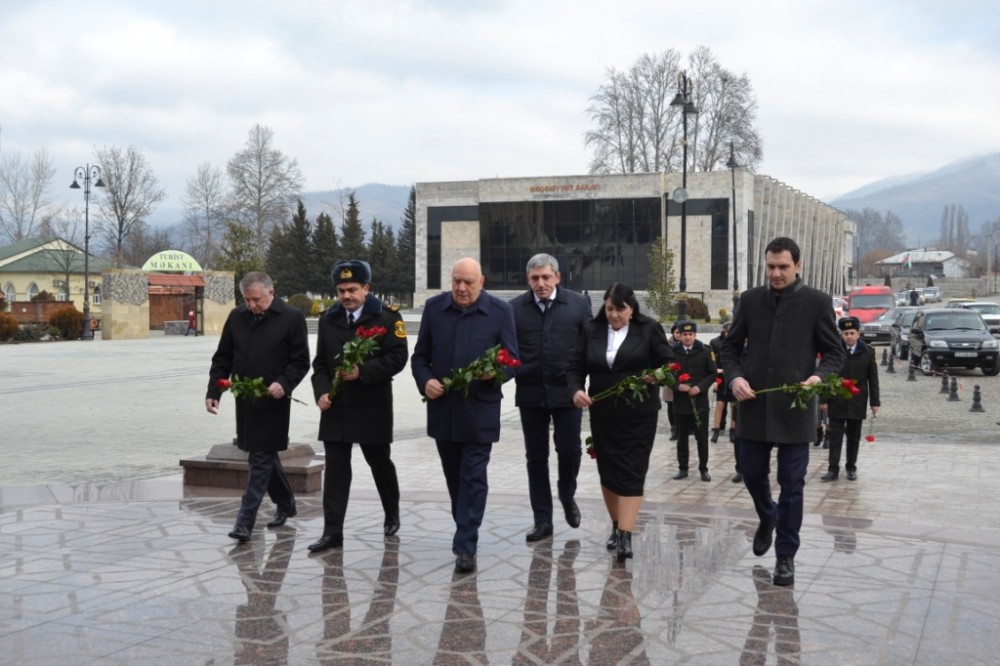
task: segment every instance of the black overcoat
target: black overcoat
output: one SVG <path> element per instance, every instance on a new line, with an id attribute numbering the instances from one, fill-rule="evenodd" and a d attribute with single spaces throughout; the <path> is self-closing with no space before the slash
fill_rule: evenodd
<path id="1" fill-rule="evenodd" d="M 822 379 L 829 374 L 838 372 L 843 364 L 844 352 L 830 296 L 797 280 L 778 297 L 768 286 L 755 287 L 742 293 L 730 330 L 723 341 L 722 352 L 725 381 L 731 382 L 742 376 L 754 390 L 800 383 L 815 374 Z M 774 391 L 740 403 L 736 434 L 745 439 L 779 444 L 808 442 L 814 439 L 818 420 L 818 402 L 814 399 L 805 411 L 791 408 L 793 395 Z M 817 365 L 817 355 L 823 356 Z"/>
<path id="2" fill-rule="evenodd" d="M 691 378 L 684 383 L 698 386 L 700 393 L 692 398 L 688 394 L 678 391 L 674 392 L 673 408 L 675 414 L 693 414 L 695 405 L 699 413 L 707 412 L 709 408 L 709 390 L 714 384 L 717 374 L 717 369 L 710 349 L 699 340 L 695 340 L 690 353 L 686 355 L 683 343 L 674 344 L 673 351 L 676 362 L 681 365 L 681 370 L 676 373 L 677 377 L 687 373 Z"/>
<path id="3" fill-rule="evenodd" d="M 206 398 L 220 399 L 222 392 L 217 385 L 217 380 L 235 375 L 248 378 L 262 377 L 266 386 L 276 381 L 281 384 L 287 397 L 277 401 L 267 397 L 250 401 L 243 399 L 236 399 L 236 417 L 237 443 L 240 449 L 247 451 L 277 452 L 287 449 L 292 390 L 302 381 L 309 369 L 308 335 L 304 314 L 276 297 L 260 322 L 255 324 L 254 316 L 244 305 L 233 310 L 225 322 L 218 347 L 213 357 Z"/>
<path id="4" fill-rule="evenodd" d="M 842 377 L 855 380 L 861 393 L 849 399 L 831 399 L 828 403 L 828 416 L 832 418 L 860 420 L 866 419 L 868 405 L 880 406 L 878 366 L 875 349 L 859 339 L 852 354 L 848 353 L 845 346 L 845 360 L 838 374 Z"/>
<path id="5" fill-rule="evenodd" d="M 529 407 L 572 408 L 572 393 L 567 384 L 566 369 L 583 329 L 592 319 L 591 305 L 587 298 L 573 291 L 557 287 L 554 301 L 547 312 L 543 313 L 530 290 L 511 301 L 516 326 L 521 365 L 516 376 L 515 405 Z"/>
<path id="6" fill-rule="evenodd" d="M 577 344 L 576 351 L 568 366 L 567 380 L 572 395 L 579 390 L 585 390 L 585 382 L 589 376 L 589 395 L 594 395 L 613 386 L 618 381 L 628 376 L 637 374 L 644 370 L 662 366 L 673 358 L 664 330 L 660 324 L 650 318 L 644 316 L 633 318 L 629 325 L 629 330 L 616 355 L 613 366 L 609 368 L 606 358 L 608 338 L 608 321 L 595 320 L 586 327 Z M 654 412 L 660 409 L 659 388 L 656 384 L 648 384 L 644 400 L 630 404 L 624 399 L 608 398 L 595 403 L 589 409 L 592 418 L 611 417 L 627 419 L 630 414 L 640 414 Z"/>
<path id="7" fill-rule="evenodd" d="M 408 356 L 407 333 L 399 311 L 386 308 L 380 300 L 369 293 L 364 302 L 361 315 L 354 327 L 348 328 L 346 312 L 339 303 L 327 310 L 319 319 L 316 355 L 313 362 L 312 386 L 316 400 L 329 391 L 345 344 L 355 336 L 357 327 L 371 328 L 379 326 L 384 327 L 388 333 L 378 337 L 378 350 L 360 365 L 360 377 L 356 380 L 342 383 L 329 409 L 321 413 L 318 438 L 323 441 L 358 443 L 390 443 L 393 439 L 393 411 L 392 378 L 405 367 Z"/>

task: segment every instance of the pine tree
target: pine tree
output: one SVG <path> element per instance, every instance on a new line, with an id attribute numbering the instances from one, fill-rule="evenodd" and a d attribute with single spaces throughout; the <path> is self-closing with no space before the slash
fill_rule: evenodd
<path id="1" fill-rule="evenodd" d="M 305 205 L 299 199 L 296 211 L 291 222 L 280 225 L 272 231 L 267 252 L 267 269 L 274 282 L 276 294 L 286 297 L 295 294 L 308 292 L 313 283 L 314 255 L 311 224 L 308 220 Z"/>
<path id="2" fill-rule="evenodd" d="M 317 216 L 315 229 L 313 235 L 313 246 L 314 252 L 312 274 L 311 291 L 318 294 L 328 295 L 333 294 L 331 274 L 332 267 L 337 262 L 339 254 L 339 244 L 336 230 L 331 217 L 324 211 Z"/>
<path id="3" fill-rule="evenodd" d="M 372 220 L 370 242 L 368 250 L 368 260 L 372 270 L 372 290 L 379 294 L 384 295 L 392 292 L 395 259 L 393 246 L 385 227 L 382 222 L 376 218 Z"/>
<path id="4" fill-rule="evenodd" d="M 415 187 L 411 186 L 408 203 L 401 219 L 401 225 L 396 240 L 396 272 L 399 282 L 398 290 L 407 303 L 411 300 L 415 287 L 416 255 L 415 251 L 416 231 L 416 196 Z"/>
<path id="5" fill-rule="evenodd" d="M 343 218 L 340 240 L 341 257 L 345 260 L 358 259 L 367 260 L 367 252 L 365 244 L 365 233 L 360 218 L 359 205 L 354 192 L 348 194 L 348 206 Z"/>

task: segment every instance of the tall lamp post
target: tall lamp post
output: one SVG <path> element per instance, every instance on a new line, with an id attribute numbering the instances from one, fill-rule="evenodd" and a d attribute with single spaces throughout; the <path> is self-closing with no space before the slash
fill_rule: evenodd
<path id="1" fill-rule="evenodd" d="M 91 181 L 95 187 L 106 187 L 101 177 L 101 170 L 99 166 L 88 164 L 84 167 L 77 167 L 74 172 L 74 180 L 70 187 L 72 189 L 80 189 L 79 181 L 83 179 L 83 186 L 85 202 L 85 232 L 84 245 L 85 261 L 83 320 L 83 328 L 80 339 L 93 340 L 93 334 L 90 325 L 89 248 L 89 205 Z"/>
<path id="2" fill-rule="evenodd" d="M 682 187 L 674 191 L 672 195 L 673 200 L 681 204 L 681 237 L 680 270 L 678 301 L 678 321 L 686 319 L 687 315 L 687 307 L 686 250 L 686 202 L 688 198 L 687 185 L 688 121 L 688 115 L 696 115 L 698 111 L 690 99 L 690 94 L 693 89 L 691 80 L 683 70 L 678 76 L 678 91 L 670 106 L 678 107 L 682 113 L 683 143 Z"/>
<path id="3" fill-rule="evenodd" d="M 736 199 L 735 174 L 738 165 L 735 159 L 734 147 L 734 143 L 730 140 L 730 157 L 726 166 L 731 170 L 732 184 L 732 197 L 733 219 L 732 227 L 733 241 L 733 314 L 739 302 L 739 288 L 737 254 L 737 239 L 738 221 Z"/>

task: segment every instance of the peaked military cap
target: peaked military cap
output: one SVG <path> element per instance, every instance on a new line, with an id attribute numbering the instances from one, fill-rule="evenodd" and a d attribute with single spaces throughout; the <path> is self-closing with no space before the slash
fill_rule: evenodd
<path id="1" fill-rule="evenodd" d="M 334 285 L 346 282 L 351 282 L 363 284 L 370 284 L 371 280 L 371 269 L 367 262 L 360 260 L 349 260 L 335 264 L 332 269 L 332 281 Z"/>
<path id="2" fill-rule="evenodd" d="M 846 317 L 840 319 L 838 324 L 841 331 L 851 330 L 860 331 L 860 320 L 856 317 Z"/>
<path id="3" fill-rule="evenodd" d="M 678 326 L 681 333 L 697 333 L 697 326 L 696 322 L 689 320 L 679 322 Z"/>

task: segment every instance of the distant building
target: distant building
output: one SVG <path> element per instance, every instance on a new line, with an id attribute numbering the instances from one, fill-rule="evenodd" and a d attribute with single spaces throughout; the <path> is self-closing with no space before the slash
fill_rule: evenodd
<path id="1" fill-rule="evenodd" d="M 53 295 L 57 301 L 71 302 L 81 311 L 83 307 L 84 289 L 88 289 L 90 294 L 91 316 L 97 319 L 101 317 L 101 272 L 109 266 L 106 262 L 91 255 L 89 261 L 89 285 L 84 286 L 84 253 L 82 249 L 62 239 L 25 238 L 10 245 L 0 248 L 0 284 L 5 299 L 13 313 L 15 302 L 28 302 L 40 292 L 45 291 Z"/>
<path id="2" fill-rule="evenodd" d="M 681 271 L 681 206 L 671 194 L 682 185 L 681 173 L 567 176 L 422 183 L 416 184 L 416 306 L 450 286 L 450 268 L 457 259 L 468 255 L 481 261 L 490 291 L 516 293 L 525 290 L 525 264 L 532 255 L 543 251 L 559 259 L 563 285 L 574 290 L 600 294 L 614 281 L 623 281 L 644 292 L 649 283 L 649 255 L 654 243 L 664 236 L 674 256 L 674 274 L 679 279 Z M 688 173 L 686 264 L 687 294 L 705 301 L 713 315 L 721 307 L 731 308 L 734 277 L 734 233 L 736 280 L 741 291 L 765 283 L 763 247 L 776 236 L 791 236 L 803 250 L 803 280 L 829 293 L 845 293 L 852 280 L 856 225 L 840 211 L 767 176 L 737 170 L 734 188 L 731 171 Z M 736 226 L 732 221 L 735 195 Z"/>
<path id="3" fill-rule="evenodd" d="M 966 259 L 956 256 L 952 251 L 923 249 L 921 250 L 909 250 L 892 256 L 875 263 L 875 272 L 881 276 L 925 278 L 929 276 L 955 278 L 966 278 L 970 276 L 970 264 Z"/>

